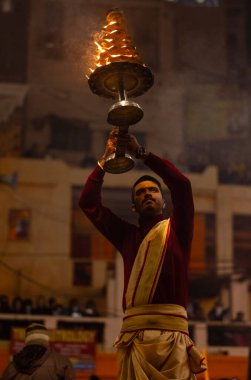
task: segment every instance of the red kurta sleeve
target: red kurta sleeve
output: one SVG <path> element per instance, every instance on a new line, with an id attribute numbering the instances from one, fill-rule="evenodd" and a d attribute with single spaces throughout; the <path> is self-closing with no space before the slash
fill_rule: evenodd
<path id="1" fill-rule="evenodd" d="M 161 159 L 150 152 L 144 163 L 153 170 L 157 175 L 161 177 L 164 183 L 166 184 L 170 191 L 173 208 L 173 212 L 171 217 L 172 221 L 172 226 L 181 244 L 187 244 L 192 241 L 193 233 L 194 208 L 191 184 L 188 178 L 183 175 L 175 166 L 168 161 Z"/>
<path id="2" fill-rule="evenodd" d="M 87 180 L 83 188 L 79 201 L 79 205 L 82 210 L 90 220 L 103 235 L 122 253 L 123 247 L 123 242 L 126 236 L 127 232 L 131 225 L 117 216 L 108 208 L 103 206 L 102 201 L 101 193 L 103 182 L 105 172 L 98 166 L 97 166 L 90 175 Z"/>

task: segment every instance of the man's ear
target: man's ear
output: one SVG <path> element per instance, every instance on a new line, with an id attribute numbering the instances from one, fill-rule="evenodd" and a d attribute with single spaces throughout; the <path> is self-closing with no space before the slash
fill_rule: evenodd
<path id="1" fill-rule="evenodd" d="M 166 206 L 166 202 L 164 200 L 163 202 L 162 208 L 163 210 Z"/>

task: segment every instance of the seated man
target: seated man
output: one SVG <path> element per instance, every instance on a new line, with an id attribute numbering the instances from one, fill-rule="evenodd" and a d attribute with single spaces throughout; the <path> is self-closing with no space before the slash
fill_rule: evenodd
<path id="1" fill-rule="evenodd" d="M 26 328 L 25 339 L 25 346 L 19 353 L 15 354 L 11 363 L 7 366 L 0 380 L 26 380 L 30 379 L 35 380 L 75 380 L 75 375 L 71 364 L 69 360 L 60 354 L 50 350 L 49 341 L 49 333 L 44 325 L 37 323 L 33 323 Z"/>

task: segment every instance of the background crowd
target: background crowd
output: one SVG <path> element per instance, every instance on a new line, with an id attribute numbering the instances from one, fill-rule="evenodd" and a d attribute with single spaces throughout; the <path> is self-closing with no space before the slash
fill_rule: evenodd
<path id="1" fill-rule="evenodd" d="M 30 298 L 23 298 L 16 296 L 11 301 L 7 295 L 2 294 L 0 297 L 0 313 L 24 314 L 43 315 L 66 315 L 74 317 L 89 316 L 100 316 L 103 314 L 98 309 L 94 300 L 90 299 L 83 300 L 82 305 L 77 298 L 71 298 L 66 305 L 63 304 L 57 301 L 56 297 L 49 297 L 48 299 L 43 295 L 38 295 L 34 301 Z M 243 313 L 240 310 L 233 319 L 231 316 L 230 309 L 224 306 L 220 300 L 216 299 L 211 308 L 207 311 L 201 306 L 201 302 L 196 299 L 189 301 L 187 309 L 189 320 L 194 321 L 220 321 L 241 322 L 245 322 Z"/>
<path id="2" fill-rule="evenodd" d="M 23 298 L 16 296 L 11 301 L 7 295 L 0 295 L 0 313 L 28 314 L 41 315 L 67 315 L 75 317 L 88 316 L 99 316 L 100 314 L 97 308 L 94 300 L 90 299 L 84 300 L 82 306 L 77 298 L 71 298 L 66 305 L 59 303 L 55 297 L 49 297 L 47 300 L 46 297 L 42 295 L 37 296 L 35 302 L 30 298 Z"/>

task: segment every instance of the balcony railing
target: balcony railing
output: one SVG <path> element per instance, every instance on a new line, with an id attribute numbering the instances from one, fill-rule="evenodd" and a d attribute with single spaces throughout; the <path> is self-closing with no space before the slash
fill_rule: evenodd
<path id="1" fill-rule="evenodd" d="M 0 314 L 0 336 L 1 340 L 10 340 L 11 336 L 11 329 L 15 327 L 26 327 L 29 323 L 34 322 L 44 323 L 48 329 L 69 329 L 73 330 L 80 329 L 95 330 L 97 334 L 97 347 L 100 352 L 113 352 L 113 342 L 121 327 L 121 318 L 115 317 L 79 317 L 57 316 L 37 315 L 15 314 Z M 237 322 L 233 323 L 227 322 L 200 322 L 190 321 L 189 328 L 191 337 L 199 348 L 207 350 L 208 352 L 223 353 L 234 355 L 248 355 L 248 349 L 251 345 L 251 323 L 241 323 Z"/>

